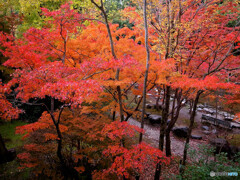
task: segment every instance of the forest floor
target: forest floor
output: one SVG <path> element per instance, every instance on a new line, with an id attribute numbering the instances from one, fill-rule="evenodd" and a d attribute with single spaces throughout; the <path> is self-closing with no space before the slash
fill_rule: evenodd
<path id="1" fill-rule="evenodd" d="M 200 140 L 190 139 L 190 147 L 197 149 L 198 145 L 201 144 L 209 144 L 209 140 L 212 139 L 219 137 L 226 137 L 230 134 L 240 134 L 240 129 L 234 129 L 230 130 L 222 128 L 217 127 L 213 125 L 208 124 L 210 134 L 205 134 L 203 128 L 202 130 L 203 123 L 202 125 L 201 118 L 203 113 L 197 111 L 195 118 L 194 129 L 193 127 L 192 135 L 195 135 L 202 136 L 202 140 Z M 160 131 L 160 126 L 161 125 L 157 124 L 152 125 L 147 119 L 145 122 L 144 128 L 145 132 L 144 137 L 144 141 L 149 143 L 154 147 L 158 148 L 158 144 Z M 180 158 L 183 154 L 184 147 L 185 143 L 185 139 L 183 138 L 179 138 L 173 135 L 172 131 L 171 133 L 171 145 L 172 153 L 176 156 L 180 156 Z M 190 122 L 189 120 L 190 118 L 189 110 L 188 106 L 186 106 L 182 108 L 175 126 L 178 127 L 188 127 Z M 127 121 L 131 124 L 140 127 L 140 123 L 137 119 L 132 118 Z M 152 104 L 155 104 L 155 98 L 153 97 L 148 97 L 148 102 Z M 146 111 L 151 113 L 154 114 L 161 114 L 158 112 L 147 109 Z"/>
<path id="2" fill-rule="evenodd" d="M 159 135 L 160 131 L 160 126 L 158 125 L 151 125 L 149 122 L 145 123 L 144 128 L 145 132 L 143 137 L 145 142 L 147 142 L 151 144 L 154 147 L 158 148 Z M 176 156 L 182 156 L 183 154 L 184 147 L 185 143 L 185 139 L 173 136 L 172 131 L 171 134 L 171 145 L 172 153 Z M 195 140 L 191 139 L 190 142 L 190 146 L 192 147 L 196 147 L 197 149 L 198 144 L 207 144 L 207 143 L 206 139 L 200 140 Z M 140 127 L 140 122 L 132 118 L 127 121 L 131 124 Z M 193 134 L 195 134 L 194 132 Z"/>
<path id="3" fill-rule="evenodd" d="M 205 145 L 209 144 L 209 139 L 213 139 L 218 137 L 225 138 L 230 135 L 234 134 L 236 138 L 233 142 L 237 141 L 238 145 L 240 145 L 239 141 L 240 137 L 240 129 L 234 129 L 230 130 L 222 128 L 220 128 L 210 124 L 202 124 L 201 119 L 203 113 L 197 111 L 195 118 L 195 121 L 192 133 L 194 135 L 202 136 L 202 140 L 190 139 L 189 148 L 198 150 L 199 145 Z M 179 138 L 173 135 L 172 131 L 170 135 L 171 141 L 171 147 L 172 153 L 174 158 L 170 165 L 164 168 L 163 167 L 164 175 L 160 179 L 176 179 L 176 176 L 179 172 L 179 160 L 182 159 L 185 143 L 185 138 Z M 145 134 L 144 132 L 143 140 L 152 146 L 158 148 L 159 137 L 160 131 L 160 124 L 150 124 L 149 120 L 145 120 L 144 128 Z M 182 108 L 175 126 L 178 127 L 188 127 L 190 122 L 190 117 L 188 105 Z M 151 168 L 145 173 L 143 177 L 139 178 L 142 180 L 150 180 L 154 179 L 154 175 L 155 169 Z M 128 122 L 133 125 L 140 127 L 141 124 L 139 120 L 134 118 L 129 118 Z M 160 112 L 152 109 L 147 109 L 146 112 L 153 114 L 157 114 L 161 115 L 161 110 Z M 208 125 L 210 134 L 205 134 L 202 128 L 203 125 Z M 153 97 L 148 98 L 148 103 L 155 104 L 155 98 Z M 231 140 L 228 140 L 230 143 L 231 145 Z M 192 161 L 189 158 L 187 159 Z"/>

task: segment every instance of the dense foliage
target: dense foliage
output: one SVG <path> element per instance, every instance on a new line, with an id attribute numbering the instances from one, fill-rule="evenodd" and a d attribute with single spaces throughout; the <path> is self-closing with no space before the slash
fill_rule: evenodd
<path id="1" fill-rule="evenodd" d="M 96 179 L 128 179 L 141 177 L 156 168 L 155 179 L 159 179 L 162 168 L 169 165 L 172 159 L 170 133 L 177 120 L 185 101 L 192 103 L 189 127 L 180 173 L 181 177 L 189 179 L 208 176 L 210 170 L 221 171 L 223 162 L 229 165 L 229 171 L 239 171 L 232 164 L 220 156 L 217 161 L 202 162 L 200 157 L 190 165 L 186 166 L 188 147 L 197 107 L 200 96 L 209 94 L 220 99 L 234 111 L 238 120 L 240 97 L 239 73 L 240 61 L 238 53 L 240 48 L 239 3 L 232 1 L 207 0 L 207 1 L 182 0 L 162 1 L 154 0 L 143 4 L 135 0 L 130 1 L 93 1 L 50 1 L 46 0 L 30 1 L 21 0 L 17 1 L 10 0 L 2 2 L 0 8 L 7 4 L 1 13 L 9 19 L 0 20 L 3 25 L 0 34 L 0 51 L 4 57 L 1 62 L 12 78 L 0 84 L 0 119 L 5 120 L 17 119 L 19 115 L 32 106 L 37 106 L 34 116 L 41 116 L 38 120 L 25 119 L 30 123 L 16 128 L 16 134 L 22 134 L 25 141 L 22 152 L 17 155 L 20 165 L 19 169 L 31 169 L 33 178 L 40 176 L 49 178 Z M 158 89 L 159 94 L 155 98 L 160 98 L 162 90 L 162 117 L 160 128 L 159 148 L 155 148 L 141 140 L 137 141 L 138 136 L 144 134 L 145 101 L 146 93 L 154 88 Z M 128 124 L 129 119 L 140 115 L 142 110 L 142 128 Z M 170 102 L 171 94 L 175 99 Z M 169 118 L 171 123 L 166 125 Z M 206 149 L 208 154 L 212 150 Z M 219 91 L 223 92 L 220 96 Z"/>

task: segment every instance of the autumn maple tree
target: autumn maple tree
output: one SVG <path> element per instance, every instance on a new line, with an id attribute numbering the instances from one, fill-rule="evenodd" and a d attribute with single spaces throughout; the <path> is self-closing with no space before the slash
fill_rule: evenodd
<path id="1" fill-rule="evenodd" d="M 119 78 L 113 80 L 116 74 L 127 75 L 131 71 L 130 67 L 137 67 L 141 70 L 141 59 L 137 60 L 138 51 L 132 53 L 129 49 L 123 48 L 123 46 L 135 44 L 132 48 L 136 50 L 142 48 L 130 38 L 135 32 L 125 28 L 118 30 L 116 25 L 110 25 L 114 40 L 117 36 L 116 51 L 118 58 L 114 57 L 109 43 L 105 37 L 110 35 L 110 29 L 101 24 L 94 22 L 89 22 L 90 18 L 71 9 L 69 4 L 65 4 L 58 10 L 52 12 L 42 7 L 42 15 L 47 19 L 42 29 L 31 28 L 24 34 L 22 38 L 16 39 L 10 35 L 2 34 L 1 39 L 1 45 L 6 48 L 1 52 L 9 59 L 3 65 L 15 68 L 12 80 L 2 86 L 1 96 L 5 97 L 6 93 L 14 92 L 15 96 L 11 103 L 18 105 L 22 103 L 43 106 L 46 110 L 38 121 L 18 128 L 16 133 L 25 134 L 23 138 L 28 138 L 30 143 L 24 146 L 25 152 L 18 155 L 21 162 L 22 168 L 35 168 L 37 173 L 43 173 L 51 177 L 77 177 L 78 173 L 83 173 L 90 165 L 94 169 L 98 161 L 94 155 L 114 154 L 111 159 L 107 156 L 106 160 L 113 163 L 103 175 L 107 176 L 113 174 L 128 177 L 134 168 L 134 175 L 143 173 L 143 164 L 148 160 L 154 164 L 165 158 L 161 151 L 143 144 L 125 147 L 124 143 L 127 138 L 135 136 L 134 127 L 125 122 L 115 121 L 113 125 L 109 122 L 108 109 L 119 109 L 127 114 L 127 107 L 118 100 L 129 90 L 128 86 L 141 77 L 141 71 L 129 77 L 129 79 Z M 6 118 L 13 108 L 7 100 L 3 100 L 1 111 Z M 61 166 L 57 166 L 61 173 L 53 172 L 51 168 L 54 161 Z M 115 169 L 115 164 L 126 157 L 130 159 Z M 41 99 L 49 97 L 51 101 L 49 104 L 42 103 Z M 98 141 L 110 141 L 110 145 L 103 146 Z M 116 153 L 114 148 L 121 148 L 121 152 Z M 44 161 L 49 163 L 49 168 L 44 167 Z M 110 103 L 108 107 L 103 107 L 104 102 Z M 120 85 L 127 89 L 121 90 Z M 97 149 L 90 146 L 97 145 Z M 114 101 L 108 100 L 110 96 Z M 96 36 L 96 31 L 101 33 Z M 115 87 L 118 93 L 115 95 Z M 105 134 L 107 127 L 109 132 Z M 141 129 L 137 131 L 142 133 Z M 141 157 L 138 152 L 142 153 Z M 92 172 L 90 169 L 90 177 Z"/>
<path id="2" fill-rule="evenodd" d="M 166 155 L 171 156 L 170 137 L 170 133 L 172 128 L 177 120 L 182 108 L 187 101 L 193 101 L 190 119 L 190 124 L 188 136 L 186 143 L 186 148 L 189 141 L 196 111 L 198 101 L 201 94 L 208 90 L 227 89 L 231 86 L 238 89 L 239 85 L 234 85 L 230 83 L 225 83 L 227 78 L 226 75 L 231 71 L 235 71 L 239 69 L 239 56 L 235 56 L 234 53 L 238 47 L 239 36 L 238 17 L 238 3 L 232 2 L 208 1 L 204 2 L 200 1 L 153 1 L 147 5 L 149 14 L 148 18 L 151 25 L 149 28 L 150 38 L 149 46 L 151 47 L 151 52 L 157 53 L 159 57 L 157 61 L 151 61 L 150 68 L 150 74 L 157 74 L 157 78 L 156 84 L 159 92 L 163 91 L 162 114 L 162 121 L 160 131 L 159 148 L 163 151 L 164 139 L 166 135 Z M 135 22 L 139 28 L 143 28 L 142 12 L 134 8 L 126 8 L 123 13 L 123 17 L 127 19 L 131 22 Z M 185 165 L 187 151 L 185 147 L 184 153 L 183 164 Z M 174 94 L 173 103 L 170 107 L 170 95 Z M 236 21 L 235 25 L 231 27 L 228 25 L 232 20 Z M 143 3 L 139 1 L 133 1 L 141 5 L 138 7 L 143 7 Z M 172 117 L 168 127 L 167 125 L 168 117 Z M 154 178 L 159 179 L 159 171 Z M 220 5 L 221 2 L 225 5 Z"/>
<path id="3" fill-rule="evenodd" d="M 28 139 L 28 143 L 24 145 L 24 152 L 18 155 L 22 168 L 32 168 L 38 174 L 42 173 L 50 177 L 61 178 L 79 178 L 80 174 L 88 178 L 101 179 L 126 179 L 134 177 L 138 179 L 145 173 L 147 168 L 156 168 L 154 179 L 159 179 L 163 165 L 169 164 L 170 159 L 165 157 L 163 151 L 166 150 L 166 156 L 172 156 L 170 132 L 177 121 L 183 107 L 190 101 L 190 124 L 181 167 L 186 166 L 187 149 L 193 127 L 198 101 L 202 94 L 206 95 L 210 92 L 224 91 L 224 96 L 220 97 L 231 107 L 237 107 L 239 103 L 239 58 L 237 54 L 239 50 L 239 33 L 238 10 L 239 6 L 236 2 L 228 1 L 210 0 L 204 1 L 182 0 L 162 1 L 154 0 L 150 2 L 133 0 L 134 7 L 129 6 L 119 12 L 119 20 L 131 23 L 132 27 L 122 27 L 118 24 L 112 24 L 109 18 L 114 18 L 109 9 L 109 3 L 102 0 L 75 1 L 57 7 L 63 2 L 54 1 L 53 11 L 43 7 L 49 7 L 50 1 L 39 1 L 21 6 L 27 13 L 30 7 L 34 7 L 33 13 L 37 12 L 35 19 L 41 19 L 38 25 L 30 28 L 18 38 L 13 33 L 9 34 L 1 33 L 0 39 L 1 53 L 8 59 L 3 65 L 14 70 L 11 81 L 0 86 L 0 118 L 5 119 L 17 118 L 22 112 L 19 108 L 21 104 L 25 104 L 44 107 L 45 109 L 38 121 L 17 128 L 16 133 L 22 134 Z M 146 94 L 153 88 L 157 88 L 156 103 L 157 109 L 162 111 L 162 118 L 160 126 L 158 149 L 151 147 L 144 142 L 145 105 L 148 97 Z M 141 114 L 141 128 L 130 125 L 127 121 Z M 138 143 L 134 142 L 136 135 L 140 135 Z M 28 25 L 26 14 L 24 21 Z M 237 22 L 233 25 L 229 25 L 233 21 Z"/>

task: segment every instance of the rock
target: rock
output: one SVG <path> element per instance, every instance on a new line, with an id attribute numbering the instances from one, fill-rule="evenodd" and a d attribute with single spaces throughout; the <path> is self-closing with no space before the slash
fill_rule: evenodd
<path id="1" fill-rule="evenodd" d="M 239 155 L 240 157 L 240 147 L 232 146 L 230 146 L 231 150 L 231 157 L 232 157 L 234 161 L 239 158 L 240 158 Z"/>
<path id="2" fill-rule="evenodd" d="M 204 105 L 200 104 L 196 107 L 203 109 L 204 107 Z"/>
<path id="3" fill-rule="evenodd" d="M 151 104 L 146 104 L 146 109 L 152 109 L 153 105 Z"/>
<path id="4" fill-rule="evenodd" d="M 211 134 L 211 132 L 209 131 L 205 131 L 207 130 L 203 131 L 203 133 L 207 135 Z"/>
<path id="5" fill-rule="evenodd" d="M 186 103 L 187 101 L 185 98 L 182 102 L 182 105 Z"/>
<path id="6" fill-rule="evenodd" d="M 158 105 L 158 109 L 160 109 L 161 111 L 162 107 L 161 105 L 160 105 Z M 154 105 L 154 109 L 158 110 L 157 109 L 157 105 Z"/>
<path id="7" fill-rule="evenodd" d="M 146 104 L 146 109 L 157 109 L 157 107 L 156 104 Z M 158 108 L 161 109 L 162 109 L 162 106 L 160 105 L 158 105 Z"/>
<path id="8" fill-rule="evenodd" d="M 201 108 L 197 108 L 197 111 L 202 112 L 203 112 L 203 109 Z M 190 108 L 189 107 L 189 109 L 190 109 Z"/>
<path id="9" fill-rule="evenodd" d="M 216 145 L 220 146 L 228 143 L 226 139 L 220 138 L 215 138 L 217 139 L 212 139 L 210 140 L 210 144 L 215 145 Z"/>
<path id="10" fill-rule="evenodd" d="M 149 112 L 145 112 L 145 113 L 147 117 L 148 118 L 151 114 Z"/>
<path id="11" fill-rule="evenodd" d="M 195 135 L 191 135 L 191 138 L 194 139 L 201 140 L 202 138 L 202 136 Z"/>
<path id="12" fill-rule="evenodd" d="M 207 126 L 202 126 L 202 129 L 206 131 L 209 131 L 209 127 Z"/>
<path id="13" fill-rule="evenodd" d="M 222 138 L 218 138 L 210 140 L 210 144 L 214 146 L 216 148 L 214 154 L 218 154 L 222 152 L 223 152 L 227 153 L 228 158 L 230 159 L 232 156 L 232 151 L 230 146 L 227 140 Z"/>
<path id="14" fill-rule="evenodd" d="M 218 132 L 216 131 L 218 130 L 214 129 L 213 128 L 212 133 L 216 134 Z"/>
<path id="15" fill-rule="evenodd" d="M 233 121 L 233 118 L 229 117 L 225 117 L 224 120 L 227 121 Z"/>
<path id="16" fill-rule="evenodd" d="M 240 124 L 235 122 L 231 122 L 232 129 L 233 128 L 240 128 Z"/>
<path id="17" fill-rule="evenodd" d="M 230 146 L 231 150 L 233 154 L 238 154 L 236 153 L 240 152 L 240 147 L 234 146 Z"/>
<path id="18" fill-rule="evenodd" d="M 162 117 L 160 115 L 156 115 L 152 114 L 151 115 L 150 114 L 148 118 L 151 124 L 160 124 L 161 122 Z"/>
<path id="19" fill-rule="evenodd" d="M 207 113 L 213 115 L 214 113 L 214 111 L 208 108 L 204 108 L 203 110 Z"/>
<path id="20" fill-rule="evenodd" d="M 147 119 L 148 119 L 148 118 L 151 114 L 149 112 L 145 112 L 146 117 L 144 118 Z M 140 112 L 143 112 L 141 111 L 143 110 L 139 109 Z"/>
<path id="21" fill-rule="evenodd" d="M 187 137 L 188 129 L 190 128 L 186 127 L 174 127 L 172 130 L 174 134 L 175 135 L 179 137 L 187 138 L 185 137 Z"/>

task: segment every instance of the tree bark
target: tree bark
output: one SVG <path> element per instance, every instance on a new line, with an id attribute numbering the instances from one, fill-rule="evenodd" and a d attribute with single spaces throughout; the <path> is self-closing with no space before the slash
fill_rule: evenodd
<path id="1" fill-rule="evenodd" d="M 150 56 L 149 48 L 148 43 L 148 29 L 147 16 L 147 12 L 146 10 L 147 4 L 146 0 L 143 0 L 144 5 L 143 10 L 144 21 L 145 37 L 145 42 L 146 56 L 147 54 L 146 59 L 146 69 L 144 79 L 143 96 L 143 104 L 142 108 L 141 123 L 141 129 L 145 128 L 144 127 L 144 118 L 145 114 L 146 100 L 147 83 L 148 77 L 149 66 Z M 139 141 L 140 144 L 142 141 L 143 136 L 142 132 L 140 132 Z"/>
<path id="2" fill-rule="evenodd" d="M 164 104 L 162 114 L 162 118 L 160 128 L 159 145 L 159 150 L 163 151 L 164 143 L 165 129 L 166 131 L 167 122 L 169 113 L 170 99 L 170 88 L 171 90 L 170 86 L 166 86 L 165 89 L 165 93 Z M 161 164 L 158 163 L 156 167 L 154 180 L 158 180 L 160 179 L 161 171 Z"/>
<path id="3" fill-rule="evenodd" d="M 159 106 L 160 97 L 161 93 L 161 89 L 159 88 L 157 88 L 158 92 L 158 96 L 156 102 L 156 109 L 158 112 L 161 108 Z"/>
<path id="4" fill-rule="evenodd" d="M 160 129 L 160 134 L 159 149 L 163 151 L 164 141 L 164 137 L 167 124 L 168 117 L 169 113 L 170 101 L 170 86 L 166 86 L 166 90 L 165 97 L 166 95 L 165 99 L 165 103 L 162 114 L 162 120 L 160 126 L 161 126 Z"/>
<path id="5" fill-rule="evenodd" d="M 114 48 L 113 40 L 109 24 L 107 14 L 105 10 L 104 11 L 103 1 L 101 0 L 101 5 L 99 5 L 93 0 L 90 1 L 102 12 L 104 17 L 105 23 L 107 30 L 109 38 L 111 49 L 112 56 L 117 60 L 117 59 Z M 121 122 L 125 121 L 124 120 L 123 107 L 122 100 L 121 87 L 119 86 L 117 86 L 118 98 L 120 109 L 120 114 Z M 120 70 L 118 67 L 115 78 L 118 82 L 119 80 L 119 78 Z M 113 113 L 113 120 L 115 119 L 115 115 Z"/>
<path id="6" fill-rule="evenodd" d="M 179 90 L 177 88 L 175 91 L 175 94 L 172 107 L 171 120 L 168 125 L 166 129 L 166 136 L 165 134 L 166 138 L 166 148 L 165 146 L 166 155 L 167 157 L 171 156 L 171 144 L 170 133 L 176 122 L 179 116 L 180 111 L 182 106 L 181 107 L 182 101 L 181 99 L 182 95 L 182 91 L 181 91 L 178 93 Z M 177 107 L 175 111 L 175 102 L 177 99 Z"/>
<path id="7" fill-rule="evenodd" d="M 183 174 L 184 172 L 184 168 L 186 164 L 187 154 L 188 147 L 191 135 L 192 130 L 193 128 L 196 112 L 197 106 L 199 99 L 199 98 L 203 91 L 201 90 L 200 89 L 197 93 L 197 94 L 193 103 L 193 107 L 192 112 L 190 118 L 190 123 L 188 132 L 185 145 L 184 150 L 183 158 L 182 163 L 182 165 L 180 169 L 180 173 Z"/>
<path id="8" fill-rule="evenodd" d="M 112 121 L 115 121 L 116 111 L 114 110 L 113 112 Z"/>

